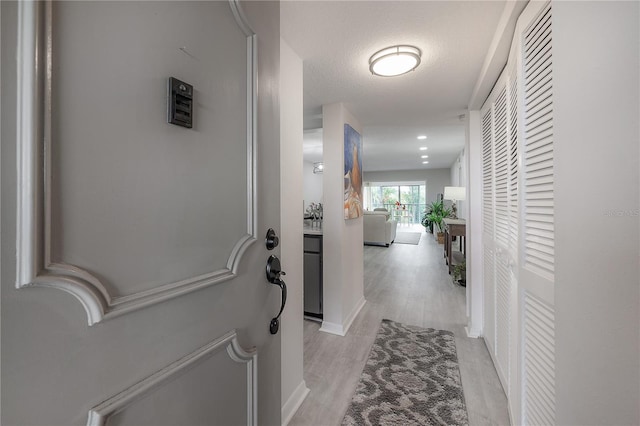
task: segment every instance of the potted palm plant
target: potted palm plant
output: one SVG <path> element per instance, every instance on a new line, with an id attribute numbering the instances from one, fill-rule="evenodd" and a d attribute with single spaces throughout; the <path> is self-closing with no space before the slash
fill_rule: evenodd
<path id="1" fill-rule="evenodd" d="M 425 228 L 426 232 L 434 233 L 433 232 L 433 223 L 429 218 L 429 217 L 433 210 L 433 206 L 436 202 L 435 202 L 427 206 L 426 207 L 425 211 L 424 211 L 421 219 L 421 223 Z"/>
<path id="2" fill-rule="evenodd" d="M 438 243 L 443 245 L 444 241 L 444 226 L 443 219 L 447 217 L 451 214 L 451 209 L 445 208 L 442 201 L 437 201 L 432 203 L 430 207 L 432 212 L 426 215 L 426 220 L 430 221 L 434 227 L 434 234 L 436 234 Z"/>
<path id="3" fill-rule="evenodd" d="M 431 213 L 441 211 L 443 207 L 441 202 L 435 201 L 428 205 L 427 205 L 421 219 L 421 224 L 425 227 L 427 232 L 433 233 L 434 224 L 430 218 Z"/>

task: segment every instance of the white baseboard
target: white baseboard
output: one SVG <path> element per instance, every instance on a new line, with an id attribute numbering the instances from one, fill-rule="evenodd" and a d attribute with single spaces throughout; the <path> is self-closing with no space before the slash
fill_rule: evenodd
<path id="1" fill-rule="evenodd" d="M 364 296 L 361 297 L 361 298 L 356 304 L 354 308 L 346 318 L 344 322 L 345 326 L 345 336 L 353 322 L 362 309 L 366 303 Z"/>
<path id="2" fill-rule="evenodd" d="M 333 334 L 341 336 L 345 336 L 346 332 L 345 334 L 344 328 L 342 324 L 334 323 L 323 320 L 322 325 L 319 331 L 331 334 Z"/>
<path id="3" fill-rule="evenodd" d="M 474 338 L 480 338 L 481 336 L 480 330 L 475 330 L 477 329 L 470 328 L 467 326 L 465 326 L 465 330 L 467 335 L 467 337 Z"/>
<path id="4" fill-rule="evenodd" d="M 322 325 L 319 331 L 337 335 L 341 336 L 345 336 L 353 322 L 366 303 L 365 297 L 361 297 L 361 298 L 356 304 L 354 308 L 345 319 L 342 324 L 338 323 L 334 323 L 326 321 L 326 320 L 322 322 Z"/>
<path id="5" fill-rule="evenodd" d="M 282 426 L 287 426 L 288 424 L 310 392 L 310 390 L 306 386 L 304 379 L 296 388 L 292 393 L 288 399 L 283 405 L 281 409 Z"/>

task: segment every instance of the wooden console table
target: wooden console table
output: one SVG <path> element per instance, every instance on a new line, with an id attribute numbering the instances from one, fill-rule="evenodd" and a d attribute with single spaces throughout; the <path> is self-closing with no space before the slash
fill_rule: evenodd
<path id="1" fill-rule="evenodd" d="M 449 274 L 451 274 L 453 266 L 452 257 L 452 237 L 457 236 L 461 238 L 460 245 L 461 250 L 464 256 L 466 242 L 465 238 L 466 234 L 466 223 L 464 219 L 457 219 L 445 218 L 443 221 L 445 225 L 445 229 L 444 256 L 447 262 Z"/>

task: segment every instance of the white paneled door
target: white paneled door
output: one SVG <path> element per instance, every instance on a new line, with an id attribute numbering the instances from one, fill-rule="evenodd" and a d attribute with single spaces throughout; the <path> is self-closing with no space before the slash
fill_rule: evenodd
<path id="1" fill-rule="evenodd" d="M 280 307 L 281 289 L 265 281 L 266 259 L 280 250 L 268 251 L 263 239 L 268 227 L 279 227 L 279 115 L 277 97 L 279 39 L 278 3 L 196 2 L 24 2 L 2 2 L 2 424 L 59 425 L 279 424 L 280 420 L 280 336 L 270 333 L 270 323 Z M 167 123 L 172 106 L 181 118 L 182 126 Z M 170 76 L 180 81 L 175 87 L 168 84 Z"/>
<path id="2" fill-rule="evenodd" d="M 512 420 L 519 425 L 555 424 L 555 384 L 553 284 L 554 234 L 553 205 L 553 113 L 551 4 L 537 2 L 529 5 L 519 18 L 508 63 L 482 109 L 483 218 L 485 304 L 484 336 L 509 402 Z"/>

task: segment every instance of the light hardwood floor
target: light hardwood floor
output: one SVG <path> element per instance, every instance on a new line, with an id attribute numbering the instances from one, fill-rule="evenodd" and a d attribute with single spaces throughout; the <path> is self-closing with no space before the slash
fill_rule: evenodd
<path id="1" fill-rule="evenodd" d="M 443 247 L 435 242 L 433 236 L 423 231 L 419 245 L 393 244 L 388 248 L 364 246 L 364 294 L 367 302 L 345 337 L 319 332 L 320 323 L 305 320 L 304 331 L 304 375 L 306 383 L 311 392 L 289 424 L 293 426 L 302 425 L 339 425 L 348 406 L 381 321 L 385 318 L 411 325 L 449 330 L 455 334 L 457 350 L 465 398 L 471 425 L 509 425 L 506 398 L 483 340 L 467 338 L 464 328 L 466 324 L 465 289 L 452 282 L 443 257 Z M 398 231 L 419 231 L 424 228 L 404 229 L 399 227 Z"/>

